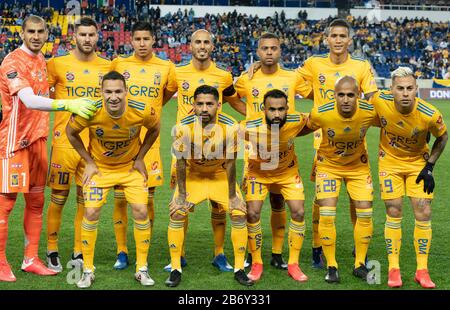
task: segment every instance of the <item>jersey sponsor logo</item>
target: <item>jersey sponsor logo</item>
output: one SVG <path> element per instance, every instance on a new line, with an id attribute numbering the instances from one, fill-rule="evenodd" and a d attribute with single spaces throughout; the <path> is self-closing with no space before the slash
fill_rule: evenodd
<path id="1" fill-rule="evenodd" d="M 387 125 L 387 120 L 382 116 L 381 115 L 380 122 L 382 127 L 386 127 Z"/>
<path id="2" fill-rule="evenodd" d="M 72 82 L 75 78 L 75 76 L 73 72 L 66 72 L 66 79 L 68 82 Z"/>
<path id="3" fill-rule="evenodd" d="M 321 73 L 320 72 L 318 79 L 321 84 L 324 84 L 326 81 L 325 75 Z"/>
<path id="4" fill-rule="evenodd" d="M 189 89 L 190 85 L 188 81 L 183 81 L 182 86 L 183 90 L 185 90 L 185 91 Z"/>
<path id="5" fill-rule="evenodd" d="M 330 128 L 327 130 L 327 134 L 329 138 L 333 138 L 335 136 L 335 132 L 334 129 Z"/>
<path id="6" fill-rule="evenodd" d="M 6 75 L 8 79 L 16 79 L 14 78 L 18 77 L 18 73 L 17 71 L 13 71 L 6 74 Z"/>
<path id="7" fill-rule="evenodd" d="M 51 163 L 51 167 L 58 169 L 59 169 L 63 167 L 59 164 L 55 163 Z"/>
<path id="8" fill-rule="evenodd" d="M 153 170 L 157 170 L 159 166 L 159 163 L 156 161 L 152 163 L 151 169 Z"/>
<path id="9" fill-rule="evenodd" d="M 397 147 L 402 147 L 408 149 L 410 149 L 410 145 L 414 145 L 418 143 L 418 133 L 411 137 L 406 137 L 397 135 L 388 131 L 384 130 L 384 135 L 388 136 L 389 142 L 390 140 L 389 145 L 396 148 Z"/>
<path id="10" fill-rule="evenodd" d="M 95 132 L 98 137 L 102 137 L 104 134 L 104 130 L 100 128 L 97 128 L 95 131 Z"/>
<path id="11" fill-rule="evenodd" d="M 70 86 L 66 86 L 67 94 L 67 96 L 72 97 L 86 97 L 95 98 L 100 97 L 100 88 L 98 87 L 93 87 L 87 86 L 89 87 L 81 86 L 74 87 Z"/>
<path id="12" fill-rule="evenodd" d="M 23 166 L 23 164 L 19 163 L 13 163 L 9 166 L 14 169 L 22 168 Z"/>
<path id="13" fill-rule="evenodd" d="M 154 75 L 154 85 L 160 86 L 161 84 L 161 74 L 160 72 L 156 72 Z"/>
<path id="14" fill-rule="evenodd" d="M 252 90 L 252 94 L 254 98 L 258 97 L 259 95 L 259 90 L 258 89 L 254 87 Z"/>

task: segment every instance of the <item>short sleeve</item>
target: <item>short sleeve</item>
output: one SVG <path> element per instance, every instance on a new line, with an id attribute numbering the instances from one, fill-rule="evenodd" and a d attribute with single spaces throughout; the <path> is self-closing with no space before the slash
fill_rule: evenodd
<path id="1" fill-rule="evenodd" d="M 366 94 L 370 93 L 375 92 L 378 90 L 374 76 L 370 63 L 366 61 L 365 60 L 362 73 L 362 77 L 360 86 L 363 93 Z"/>
<path id="2" fill-rule="evenodd" d="M 235 88 L 239 97 L 241 98 L 245 98 L 247 96 L 246 93 L 245 80 L 244 82 L 245 77 L 243 73 L 237 80 L 235 84 Z"/>
<path id="3" fill-rule="evenodd" d="M 320 125 L 318 115 L 317 108 L 313 108 L 313 109 L 309 115 L 309 116 L 306 121 L 306 123 L 307 127 L 311 129 L 316 130 L 320 128 Z"/>
<path id="4" fill-rule="evenodd" d="M 295 86 L 296 94 L 298 94 L 302 96 L 303 98 L 307 98 L 313 90 L 312 88 L 312 84 L 304 79 L 303 77 L 298 70 L 295 71 L 296 77 L 296 82 Z"/>
<path id="5" fill-rule="evenodd" d="M 304 65 L 300 67 L 296 70 L 296 74 L 300 75 L 305 81 L 310 82 L 310 84 L 312 84 L 313 78 L 313 72 L 311 64 L 311 58 L 310 58 L 305 61 Z"/>
<path id="6" fill-rule="evenodd" d="M 90 121 L 83 118 L 75 114 L 72 114 L 69 120 L 68 125 L 69 126 L 73 129 L 79 132 L 80 132 L 85 128 L 89 126 Z"/>
<path id="7" fill-rule="evenodd" d="M 227 73 L 224 79 L 224 83 L 225 87 L 222 93 L 224 95 L 222 96 L 228 97 L 233 96 L 236 92 L 235 87 L 234 89 L 233 79 L 231 73 L 227 72 Z"/>
<path id="8" fill-rule="evenodd" d="M 47 62 L 47 78 L 49 86 L 52 87 L 56 85 L 57 81 L 57 74 L 56 69 L 55 60 L 56 59 L 52 58 Z"/>
<path id="9" fill-rule="evenodd" d="M 7 57 L 3 62 L 1 68 L 1 72 L 2 78 L 5 82 L 11 96 L 15 95 L 19 90 L 26 88 L 31 86 L 29 82 L 26 78 L 26 69 L 24 64 L 16 60 L 12 57 Z"/>
<path id="10" fill-rule="evenodd" d="M 169 60 L 169 66 L 168 79 L 166 89 L 171 92 L 176 92 L 178 87 L 176 78 L 175 65 L 171 62 Z"/>
<path id="11" fill-rule="evenodd" d="M 437 109 L 430 121 L 429 125 L 429 129 L 431 133 L 432 133 L 434 137 L 439 137 L 443 135 L 447 130 L 447 128 L 442 115 Z"/>

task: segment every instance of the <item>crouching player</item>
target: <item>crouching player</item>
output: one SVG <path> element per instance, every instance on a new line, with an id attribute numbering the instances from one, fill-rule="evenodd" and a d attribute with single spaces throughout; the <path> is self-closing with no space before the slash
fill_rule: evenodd
<path id="1" fill-rule="evenodd" d="M 134 234 L 136 245 L 136 269 L 135 278 L 143 285 L 153 285 L 154 283 L 147 271 L 147 258 L 149 249 L 151 229 L 147 209 L 148 191 L 147 184 L 147 171 L 143 160 L 145 155 L 159 135 L 159 120 L 143 107 L 134 105 L 126 99 L 127 90 L 124 77 L 116 71 L 111 71 L 103 77 L 102 88 L 103 104 L 98 106 L 97 113 L 90 121 L 84 120 L 79 117 L 72 117 L 65 129 L 70 142 L 84 160 L 77 176 L 77 183 L 83 186 L 83 193 L 85 204 L 85 209 L 81 232 L 82 244 L 82 252 L 84 260 L 84 270 L 82 278 L 76 285 L 80 288 L 89 288 L 94 280 L 94 252 L 97 234 L 97 227 L 102 206 L 106 201 L 107 192 L 115 186 L 122 187 L 126 198 L 131 207 L 134 218 Z M 85 128 L 89 129 L 89 145 L 86 151 L 79 134 Z M 141 146 L 139 134 L 142 126 L 146 127 L 148 131 Z"/>

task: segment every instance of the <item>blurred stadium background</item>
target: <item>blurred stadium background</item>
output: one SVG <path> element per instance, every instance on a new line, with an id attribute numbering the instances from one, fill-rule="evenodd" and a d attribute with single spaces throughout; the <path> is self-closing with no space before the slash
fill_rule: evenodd
<path id="1" fill-rule="evenodd" d="M 2 0 L 0 4 L 0 63 L 6 54 L 21 45 L 19 31 L 25 15 L 32 14 L 43 16 L 49 24 L 50 36 L 42 51 L 46 57 L 63 54 L 73 47 L 73 27 L 71 22 L 80 15 L 92 15 L 99 24 L 98 53 L 111 59 L 120 54 L 132 54 L 130 42 L 132 25 L 138 20 L 149 20 L 153 25 L 156 37 L 155 52 L 159 57 L 178 63 L 190 60 L 189 46 L 190 34 L 197 28 L 207 28 L 215 37 L 214 61 L 224 64 L 237 78 L 256 58 L 257 39 L 264 31 L 274 32 L 282 38 L 282 61 L 285 66 L 296 69 L 310 55 L 326 52 L 322 33 L 329 21 L 338 16 L 347 18 L 354 30 L 352 53 L 370 59 L 380 88 L 389 87 L 389 72 L 400 65 L 411 66 L 419 78 L 420 96 L 431 101 L 443 113 L 448 125 L 450 112 L 450 68 L 449 64 L 450 20 L 450 4 L 448 0 L 432 1 L 428 0 L 376 1 L 253 0 L 241 1 L 224 0 L 174 1 L 123 0 L 71 1 L 43 0 Z M 179 289 L 240 289 L 230 275 L 221 274 L 210 265 L 211 255 L 205 255 L 205 249 L 212 251 L 213 245 L 208 208 L 197 208 L 191 219 L 187 242 L 188 273 Z M 352 260 L 351 253 L 353 241 L 347 198 L 343 194 L 338 207 L 338 258 L 342 267 L 343 284 L 332 289 L 386 289 L 386 254 L 383 237 L 384 207 L 375 186 L 374 217 L 375 232 L 368 258 L 380 261 L 382 274 L 381 285 L 368 286 L 351 276 Z M 437 185 L 433 211 L 434 236 L 430 259 L 430 272 L 439 289 L 450 289 L 450 280 L 440 270 L 446 270 L 450 247 L 444 236 L 448 235 L 448 221 L 450 217 L 447 204 L 450 199 L 450 159 L 448 148 L 435 169 Z M 115 257 L 115 245 L 111 221 L 112 205 L 110 200 L 104 208 L 97 246 L 96 259 L 98 282 L 94 285 L 94 289 L 143 289 L 132 278 L 133 268 L 120 272 L 111 272 Z M 170 144 L 162 142 L 161 152 L 164 160 L 165 184 L 156 191 L 156 219 L 149 259 L 151 276 L 157 281 L 155 289 L 165 289 L 163 282 L 168 275 L 161 268 L 168 262 L 167 235 L 167 204 L 171 196 L 168 183 Z M 307 234 L 301 257 L 302 268 L 311 278 L 307 284 L 294 284 L 284 273 L 268 268 L 263 279 L 253 289 L 330 289 L 323 280 L 324 272 L 310 268 L 311 236 Z M 401 261 L 405 279 L 403 289 L 418 289 L 412 278 L 415 266 L 412 242 L 413 216 L 408 208 L 403 221 L 404 237 Z M 71 277 L 65 268 L 63 275 L 45 280 L 26 274 L 17 274 L 18 280 L 15 284 L 0 283 L 0 289 L 71 289 L 76 287 L 66 283 L 65 277 Z M 20 199 L 11 217 L 8 256 L 16 271 L 21 260 L 23 242 L 22 221 L 22 203 Z M 312 161 L 312 137 L 307 137 L 296 143 L 297 153 L 300 158 L 300 170 L 305 180 L 306 214 L 310 217 L 310 206 L 313 195 L 313 184 L 307 180 Z M 73 191 L 65 208 L 60 239 L 60 251 L 64 264 L 70 254 L 73 235 L 72 221 L 75 210 L 75 199 Z M 175 122 L 176 100 L 172 99 L 163 112 L 162 141 L 170 141 L 170 129 Z M 372 167 L 377 167 L 376 158 L 379 131 L 373 129 L 367 134 Z M 270 232 L 268 207 L 263 215 L 264 257 L 270 256 Z M 297 108 L 302 111 L 309 111 L 313 105 L 308 100 L 297 100 Z M 45 222 L 40 246 L 41 256 L 45 256 Z M 231 241 L 227 238 L 226 254 L 232 256 Z M 226 106 L 224 110 L 240 120 L 240 116 Z M 129 242 L 131 258 L 134 252 L 133 242 Z M 238 163 L 238 178 L 242 171 L 242 162 Z M 378 176 L 374 168 L 374 183 L 378 184 Z M 128 241 L 133 240 L 131 228 Z"/>

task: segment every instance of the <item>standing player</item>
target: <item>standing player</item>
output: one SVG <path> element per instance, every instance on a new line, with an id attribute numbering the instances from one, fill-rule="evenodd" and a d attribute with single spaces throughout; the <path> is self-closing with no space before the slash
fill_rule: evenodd
<path id="1" fill-rule="evenodd" d="M 0 126 L 0 158 L 2 163 L 0 171 L 0 281 L 17 281 L 6 259 L 6 244 L 8 233 L 8 219 L 17 197 L 18 192 L 24 193 L 25 201 L 24 219 L 25 247 L 24 259 L 21 267 L 23 271 L 43 275 L 55 275 L 56 273 L 45 266 L 38 257 L 38 250 L 40 235 L 42 227 L 42 215 L 44 203 L 44 190 L 47 171 L 47 153 L 46 144 L 49 128 L 49 115 L 40 111 L 69 111 L 87 118 L 93 115 L 96 109 L 92 102 L 84 99 L 72 100 L 56 100 L 48 99 L 49 89 L 45 59 L 40 51 L 47 39 L 48 33 L 45 21 L 40 17 L 31 15 L 24 20 L 20 35 L 23 41 L 23 45 L 6 56 L 0 68 L 0 90 L 2 105 L 3 119 Z"/>
<path id="2" fill-rule="evenodd" d="M 378 119 L 373 106 L 360 99 L 359 86 L 357 81 L 353 77 L 344 76 L 337 81 L 334 94 L 335 99 L 323 105 L 314 107 L 309 118 L 308 127 L 314 130 L 321 130 L 322 141 L 317 151 L 316 174 L 316 196 L 320 209 L 319 233 L 328 269 L 325 279 L 328 283 L 339 283 L 338 265 L 335 258 L 336 246 L 336 228 L 335 224 L 336 210 L 341 184 L 345 181 L 347 192 L 353 201 L 356 208 L 356 223 L 354 228 L 355 260 L 353 274 L 365 281 L 369 272 L 365 265 L 365 259 L 373 231 L 372 212 L 373 188 L 365 140 L 366 132 L 370 126 L 377 125 Z"/>
<path id="3" fill-rule="evenodd" d="M 415 217 L 414 240 L 417 262 L 415 281 L 425 288 L 434 288 L 435 284 L 431 280 L 428 271 L 428 257 L 432 238 L 431 219 L 431 203 L 433 198 L 434 182 L 432 172 L 436 162 L 443 151 L 448 139 L 447 128 L 439 111 L 432 105 L 416 97 L 417 89 L 416 79 L 412 70 L 406 67 L 400 67 L 391 73 L 392 81 L 391 92 L 378 92 L 371 100 L 378 113 L 382 127 L 379 148 L 379 178 L 382 198 L 386 206 L 385 238 L 388 254 L 389 268 L 388 283 L 389 287 L 402 287 L 402 281 L 400 273 L 399 260 L 402 235 L 401 229 L 403 197 L 405 193 L 410 199 Z M 430 153 L 427 141 L 427 136 L 430 131 L 436 138 Z"/>
<path id="4" fill-rule="evenodd" d="M 159 135 L 159 119 L 150 113 L 149 106 L 136 105 L 133 101 L 126 100 L 127 90 L 124 77 L 116 71 L 111 71 L 103 77 L 102 86 L 103 104 L 91 120 L 84 120 L 79 117 L 72 117 L 66 128 L 67 137 L 72 145 L 83 159 L 81 167 L 77 172 L 77 184 L 82 183 L 85 208 L 81 231 L 82 243 L 82 251 L 84 260 L 83 275 L 77 284 L 78 288 L 89 288 L 94 280 L 94 255 L 98 223 L 102 206 L 106 201 L 107 194 L 110 189 L 116 186 L 122 187 L 126 198 L 130 204 L 134 218 L 134 233 L 136 245 L 136 268 L 135 279 L 145 286 L 154 285 L 154 282 L 148 274 L 147 259 L 150 243 L 151 229 L 147 211 L 148 192 L 147 183 L 147 172 L 144 161 L 145 155 Z M 86 127 L 89 131 L 89 143 L 87 151 L 79 134 Z M 141 145 L 139 134 L 142 126 L 148 129 L 147 133 Z"/>
<path id="5" fill-rule="evenodd" d="M 367 100 L 377 89 L 376 83 L 371 68 L 370 63 L 366 60 L 352 55 L 347 51 L 352 42 L 352 31 L 350 26 L 345 20 L 337 19 L 330 23 L 325 33 L 327 43 L 329 47 L 329 53 L 325 54 L 312 56 L 306 60 L 303 66 L 297 69 L 301 76 L 312 85 L 314 96 L 314 106 L 317 107 L 334 100 L 334 89 L 337 79 L 343 76 L 352 76 L 358 82 L 359 90 Z M 318 233 L 319 217 L 319 205 L 315 199 L 313 206 L 313 252 L 312 257 L 313 263 L 313 267 L 322 268 L 323 264 L 321 257 L 322 253 L 320 238 Z M 353 226 L 355 226 L 357 219 L 355 211 L 355 206 L 350 198 L 350 212 Z M 321 140 L 320 132 L 315 133 L 314 147 L 317 151 Z M 315 172 L 314 163 L 312 175 L 314 179 Z"/>
<path id="6" fill-rule="evenodd" d="M 257 53 L 260 60 L 261 68 L 250 78 L 246 72 L 241 75 L 236 82 L 235 87 L 240 98 L 245 98 L 246 104 L 246 120 L 253 119 L 264 115 L 264 105 L 262 101 L 264 94 L 273 89 L 279 89 L 284 91 L 288 97 L 289 107 L 289 113 L 295 112 L 295 95 L 298 94 L 305 98 L 312 94 L 311 90 L 299 74 L 291 70 L 282 68 L 279 64 L 281 53 L 280 41 L 277 35 L 270 33 L 265 33 L 259 39 Z M 272 242 L 272 255 L 271 264 L 277 268 L 282 269 L 287 269 L 287 265 L 281 256 L 282 252 L 285 232 L 286 218 L 286 213 L 283 196 L 278 192 L 270 191 L 271 212 Z M 246 177 L 247 171 L 244 171 L 243 186 L 246 184 Z M 250 252 L 246 262 L 252 264 Z M 258 257 L 262 257 L 259 252 Z M 256 263 L 263 263 L 259 261 Z"/>
<path id="7" fill-rule="evenodd" d="M 214 201 L 220 209 L 230 213 L 231 221 L 231 237 L 235 256 L 234 277 L 240 284 L 247 286 L 253 285 L 253 281 L 248 278 L 244 271 L 244 263 L 247 240 L 246 208 L 236 183 L 236 170 L 235 163 L 237 155 L 237 142 L 238 125 L 236 121 L 229 116 L 219 111 L 219 93 L 215 87 L 203 85 L 197 88 L 194 93 L 194 114 L 188 116 L 181 120 L 175 131 L 175 140 L 173 144 L 173 152 L 177 159 L 176 165 L 177 185 L 170 207 L 170 218 L 168 232 L 168 241 L 171 258 L 172 269 L 169 277 L 166 281 L 166 286 L 175 287 L 181 282 L 181 253 L 185 235 L 184 222 L 190 208 L 206 200 Z"/>
<path id="8" fill-rule="evenodd" d="M 54 98 L 59 99 L 69 99 L 82 97 L 100 100 L 100 85 L 103 75 L 109 71 L 110 61 L 100 57 L 95 52 L 98 38 L 96 21 L 84 16 L 75 25 L 74 37 L 76 45 L 74 50 L 66 55 L 53 58 L 49 60 L 47 65 L 49 86 L 54 88 Z M 56 272 L 61 272 L 63 268 L 60 262 L 58 250 L 58 238 L 62 217 L 62 211 L 70 191 L 71 181 L 74 176 L 81 159 L 78 153 L 72 147 L 66 136 L 65 129 L 70 117 L 70 113 L 57 113 L 54 122 L 51 156 L 47 184 L 52 190 L 47 216 L 47 255 L 48 267 Z M 75 265 L 82 265 L 81 242 L 81 223 L 83 218 L 84 206 L 82 188 L 77 186 L 77 209 L 74 221 L 74 245 L 71 263 Z M 80 133 L 84 144 L 88 145 L 88 130 Z"/>
<path id="9" fill-rule="evenodd" d="M 175 77 L 175 65 L 169 61 L 163 60 L 153 54 L 154 35 L 150 24 L 146 22 L 137 22 L 132 29 L 132 39 L 131 43 L 134 49 L 134 54 L 127 57 L 118 57 L 112 63 L 112 69 L 122 74 L 125 78 L 128 84 L 128 100 L 137 106 L 149 106 L 150 113 L 160 119 L 163 104 L 168 100 L 177 89 Z M 117 260 L 114 266 L 117 270 L 126 268 L 128 264 L 127 231 L 128 222 L 127 209 L 127 201 L 123 195 L 123 191 L 115 190 L 115 205 L 113 214 L 114 228 L 117 244 Z M 149 177 L 147 182 L 148 188 L 148 212 L 151 226 L 153 226 L 154 218 L 154 199 L 155 187 L 163 185 L 163 175 L 161 158 L 160 153 L 160 138 L 158 138 L 144 159 Z M 141 139 L 143 139 L 146 133 L 146 128 L 141 129 Z"/>
<path id="10" fill-rule="evenodd" d="M 245 121 L 242 126 L 242 130 L 245 134 L 245 139 L 248 143 L 249 150 L 246 192 L 246 198 L 248 210 L 248 221 L 249 245 L 253 260 L 248 277 L 255 281 L 259 280 L 263 271 L 263 263 L 261 258 L 262 236 L 260 217 L 263 203 L 268 192 L 275 191 L 283 196 L 291 212 L 288 238 L 289 248 L 288 275 L 298 282 L 304 282 L 309 279 L 301 270 L 298 264 L 301 249 L 305 233 L 304 210 L 304 188 L 299 174 L 297 158 L 295 154 L 294 138 L 304 129 L 307 120 L 305 116 L 297 112 L 289 113 L 288 98 L 284 91 L 273 89 L 266 93 L 263 100 L 264 116 L 256 116 Z"/>
<path id="11" fill-rule="evenodd" d="M 219 93 L 219 111 L 221 111 L 223 102 L 227 101 L 239 112 L 245 115 L 245 106 L 239 99 L 234 88 L 232 74 L 225 69 L 221 67 L 212 61 L 211 56 L 214 46 L 212 37 L 210 33 L 203 29 L 195 31 L 192 35 L 190 44 L 192 55 L 192 60 L 187 64 L 176 66 L 176 72 L 178 99 L 177 124 L 185 117 L 192 113 L 193 109 L 194 96 L 194 92 L 200 85 L 210 85 L 217 89 Z M 233 271 L 233 269 L 228 263 L 224 254 L 224 246 L 226 222 L 226 213 L 213 203 L 211 203 L 211 220 L 214 236 L 215 249 L 214 258 L 212 264 L 222 271 Z M 175 160 L 173 158 L 171 173 L 171 187 L 174 188 L 176 183 Z M 184 246 L 181 258 L 184 266 L 186 264 Z M 167 271 L 171 271 L 171 266 L 167 265 L 164 269 Z M 185 225 L 187 231 L 188 218 L 186 218 Z"/>

